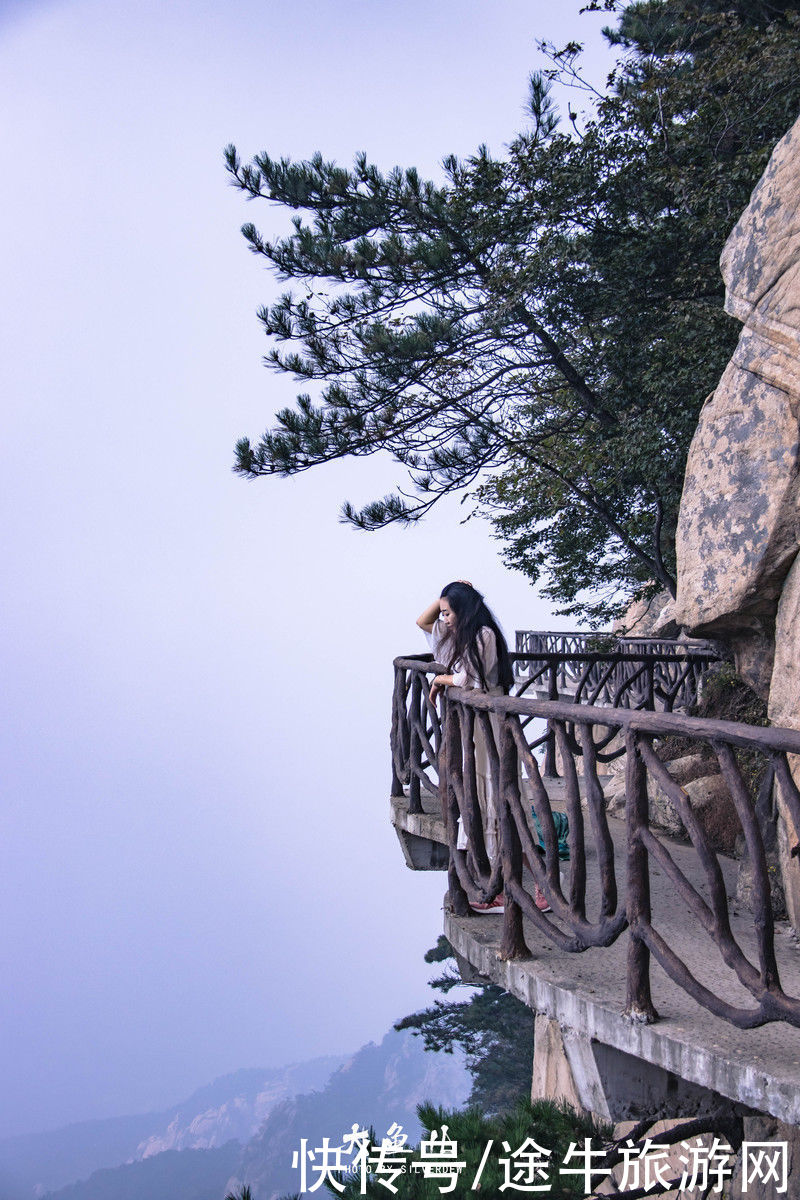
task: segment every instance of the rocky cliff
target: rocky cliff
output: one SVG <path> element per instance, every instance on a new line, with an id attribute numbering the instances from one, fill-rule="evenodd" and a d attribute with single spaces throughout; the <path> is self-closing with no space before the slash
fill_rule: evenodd
<path id="1" fill-rule="evenodd" d="M 57 1130 L 0 1140 L 0 1200 L 28 1200 L 90 1176 L 93 1172 L 154 1157 L 165 1151 L 209 1150 L 219 1148 L 234 1138 L 242 1144 L 255 1133 L 275 1105 L 297 1094 L 322 1087 L 344 1060 L 343 1056 L 327 1056 L 285 1067 L 244 1069 L 221 1077 L 194 1092 L 189 1098 L 167 1111 L 78 1123 Z"/>
<path id="2" fill-rule="evenodd" d="M 333 1056 L 274 1070 L 243 1070 L 222 1078 L 194 1093 L 187 1101 L 166 1112 L 76 1125 L 54 1132 L 0 1141 L 0 1200 L 176 1200 L 220 1200 L 238 1182 L 251 1182 L 255 1200 L 296 1190 L 291 1154 L 303 1138 L 339 1137 L 356 1121 L 375 1125 L 380 1137 L 393 1121 L 403 1124 L 412 1141 L 419 1136 L 416 1106 L 426 1099 L 449 1108 L 463 1105 L 472 1082 L 459 1055 L 426 1054 L 418 1037 L 391 1031 L 377 1047 L 372 1042 L 347 1059 Z"/>
<path id="3" fill-rule="evenodd" d="M 692 634 L 721 638 L 731 646 L 740 675 L 768 702 L 772 723 L 800 729 L 800 401 L 800 119 L 776 146 L 765 171 L 724 249 L 720 265 L 726 286 L 726 310 L 744 323 L 738 346 L 717 388 L 704 405 L 688 458 L 677 531 L 678 593 L 668 616 Z M 788 912 L 796 928 L 800 928 L 800 832 L 781 804 L 779 844 Z"/>
<path id="4" fill-rule="evenodd" d="M 266 1072 L 262 1070 L 242 1070 L 195 1093 L 174 1111 L 166 1125 L 139 1143 L 134 1158 L 144 1159 L 168 1150 L 209 1149 L 220 1147 L 232 1139 L 245 1143 L 264 1122 L 275 1106 L 293 1096 L 323 1087 L 330 1076 L 342 1063 L 342 1057 L 328 1056 Z"/>
<path id="5" fill-rule="evenodd" d="M 416 1112 L 417 1105 L 427 1100 L 447 1108 L 461 1107 L 466 1101 L 472 1083 L 459 1056 L 424 1052 L 421 1040 L 409 1033 L 402 1034 L 391 1031 L 378 1046 L 370 1042 L 338 1070 L 321 1093 L 297 1097 L 275 1108 L 257 1136 L 244 1149 L 236 1173 L 229 1183 L 229 1190 L 237 1190 L 245 1183 L 251 1187 L 253 1200 L 272 1200 L 286 1193 L 296 1193 L 298 1185 L 297 1171 L 292 1169 L 292 1153 L 300 1147 L 301 1139 L 308 1139 L 309 1148 L 321 1145 L 323 1137 L 329 1137 L 331 1145 L 339 1145 L 355 1121 L 367 1129 L 372 1124 L 379 1140 L 393 1122 L 402 1125 L 411 1143 L 418 1140 L 421 1132 Z"/>
<path id="6" fill-rule="evenodd" d="M 800 420 L 800 120 L 778 144 L 748 206 L 727 241 L 721 260 L 727 311 L 744 323 L 738 346 L 718 386 L 705 403 L 689 453 L 677 530 L 678 593 L 672 614 L 679 624 L 696 635 L 723 637 L 732 644 L 741 674 L 766 698 L 773 677 L 774 632 L 785 586 L 794 591 L 797 582 L 787 580 L 800 545 Z"/>

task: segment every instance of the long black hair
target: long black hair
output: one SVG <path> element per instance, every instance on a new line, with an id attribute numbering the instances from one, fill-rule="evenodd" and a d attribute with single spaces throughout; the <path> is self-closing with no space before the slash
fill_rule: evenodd
<path id="1" fill-rule="evenodd" d="M 441 598 L 446 599 L 455 617 L 455 626 L 449 630 L 443 646 L 449 658 L 447 665 L 449 672 L 458 661 L 472 668 L 471 672 L 479 679 L 484 690 L 490 690 L 481 659 L 478 636 L 481 629 L 485 627 L 491 630 L 497 640 L 498 682 L 506 692 L 514 682 L 507 643 L 497 621 L 484 601 L 483 595 L 469 584 L 457 581 L 446 585 L 441 592 Z"/>

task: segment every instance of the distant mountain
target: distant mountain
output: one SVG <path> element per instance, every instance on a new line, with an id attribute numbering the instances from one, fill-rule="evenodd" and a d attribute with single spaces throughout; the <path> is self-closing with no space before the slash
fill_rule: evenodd
<path id="1" fill-rule="evenodd" d="M 343 1060 L 343 1056 L 327 1056 L 277 1069 L 244 1069 L 222 1077 L 196 1091 L 187 1100 L 163 1112 L 79 1123 L 52 1131 L 0 1140 L 0 1200 L 30 1200 L 68 1184 L 85 1179 L 100 1168 L 114 1168 L 124 1163 L 160 1155 L 165 1151 L 217 1149 L 233 1139 L 242 1144 L 256 1132 L 274 1105 L 298 1093 L 320 1088 Z M 142 1200 L 151 1200 L 145 1191 Z"/>
<path id="2" fill-rule="evenodd" d="M 48 1190 L 86 1176 L 98 1167 L 116 1165 L 133 1157 L 139 1142 L 156 1128 L 163 1115 L 155 1113 L 83 1122 L 42 1133 L 18 1136 L 0 1141 L 0 1200 L 30 1200 Z"/>
<path id="3" fill-rule="evenodd" d="M 348 1060 L 330 1057 L 275 1070 L 245 1070 L 220 1078 L 165 1113 L 78 1124 L 54 1132 L 0 1141 L 0 1200 L 222 1200 L 227 1191 L 249 1182 L 255 1200 L 269 1200 L 297 1190 L 297 1172 L 292 1170 L 292 1154 L 304 1137 L 313 1148 L 327 1135 L 337 1145 L 354 1122 L 374 1128 L 379 1139 L 393 1122 L 401 1124 L 412 1142 L 421 1134 L 415 1108 L 425 1099 L 451 1108 L 463 1105 L 472 1083 L 460 1056 L 425 1053 L 420 1039 L 391 1031 L 379 1045 L 367 1044 Z"/>
<path id="4" fill-rule="evenodd" d="M 326 1087 L 320 1092 L 295 1097 L 276 1106 L 260 1130 L 243 1149 L 238 1167 L 226 1187 L 236 1191 L 244 1184 L 250 1184 L 254 1200 L 269 1200 L 298 1190 L 298 1172 L 292 1169 L 292 1155 L 304 1138 L 312 1150 L 327 1135 L 336 1146 L 356 1121 L 363 1127 L 373 1126 L 379 1141 L 393 1122 L 402 1125 L 410 1143 L 418 1141 L 422 1131 L 415 1111 L 418 1104 L 427 1100 L 445 1107 L 460 1107 L 466 1102 L 472 1083 L 460 1056 L 424 1052 L 421 1040 L 410 1033 L 389 1032 L 379 1046 L 370 1042 L 332 1075 Z"/>
<path id="5" fill-rule="evenodd" d="M 343 1056 L 327 1056 L 267 1072 L 259 1069 L 241 1070 L 200 1089 L 175 1110 L 166 1128 L 144 1139 L 137 1147 L 136 1158 L 147 1158 L 167 1150 L 208 1149 L 219 1147 L 231 1140 L 245 1142 L 258 1130 L 275 1105 L 291 1096 L 320 1089 L 343 1061 Z"/>
<path id="6" fill-rule="evenodd" d="M 241 1145 L 234 1140 L 224 1146 L 209 1150 L 169 1150 L 143 1160 L 93 1173 L 88 1180 L 48 1194 L 48 1200 L 221 1200 L 225 1193 L 225 1184 L 234 1163 L 241 1152 Z"/>

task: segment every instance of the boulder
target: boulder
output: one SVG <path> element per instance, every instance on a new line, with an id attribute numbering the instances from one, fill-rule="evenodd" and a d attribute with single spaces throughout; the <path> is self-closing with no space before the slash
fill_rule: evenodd
<path id="1" fill-rule="evenodd" d="M 750 1147 L 749 1169 L 745 1179 L 743 1168 L 743 1149 L 739 1150 L 731 1178 L 725 1189 L 726 1200 L 776 1200 L 777 1196 L 792 1195 L 791 1180 L 797 1180 L 800 1170 L 800 1127 L 786 1124 L 768 1114 L 745 1110 L 742 1114 L 744 1144 Z M 760 1148 L 768 1158 L 761 1171 L 754 1175 L 753 1168 Z M 777 1170 L 770 1176 L 768 1164 L 773 1161 Z"/>
<path id="2" fill-rule="evenodd" d="M 775 663 L 769 699 L 768 713 L 771 724 L 800 730 L 800 559 L 796 559 L 787 577 L 777 610 L 775 641 Z M 784 886 L 787 912 L 795 928 L 800 928 L 800 858 L 794 849 L 800 845 L 800 830 L 796 826 L 786 805 L 785 800 L 779 787 L 777 793 L 778 821 L 778 850 Z M 795 782 L 800 787 L 800 759 L 790 754 L 789 761 Z"/>
<path id="3" fill-rule="evenodd" d="M 798 729 L 800 725 L 800 559 L 796 559 L 789 573 L 778 604 L 775 629 L 775 659 L 768 708 L 768 717 L 773 724 Z"/>
<path id="4" fill-rule="evenodd" d="M 624 614 L 613 622 L 611 632 L 619 637 L 644 638 L 658 637 L 671 638 L 678 635 L 678 625 L 666 615 L 668 606 L 672 603 L 670 595 L 665 589 L 647 598 L 636 598 L 630 602 Z"/>
<path id="5" fill-rule="evenodd" d="M 665 765 L 670 775 L 677 784 L 683 786 L 699 778 L 705 777 L 711 774 L 718 774 L 718 766 L 715 760 L 701 754 L 689 754 L 668 762 Z"/>
<path id="6" fill-rule="evenodd" d="M 800 120 L 777 145 L 744 213 L 727 241 L 720 264 L 726 285 L 726 309 L 745 324 L 736 350 L 715 392 L 706 400 L 689 454 L 677 530 L 678 591 L 671 616 L 696 635 L 730 636 L 742 675 L 765 696 L 771 663 L 772 624 L 783 584 L 800 544 L 800 172 Z"/>
<path id="7" fill-rule="evenodd" d="M 687 783 L 685 787 L 691 806 L 695 813 L 712 849 L 730 855 L 734 853 L 737 839 L 742 833 L 741 825 L 724 778 L 718 774 L 704 777 Z"/>
<path id="8" fill-rule="evenodd" d="M 624 819 L 626 803 L 626 784 L 624 771 L 616 771 L 604 782 L 603 787 L 606 809 L 609 814 Z"/>
<path id="9" fill-rule="evenodd" d="M 768 700 L 774 669 L 775 647 L 774 623 L 770 618 L 752 618 L 740 627 L 728 638 L 728 645 L 733 655 L 736 670 L 741 679 L 751 687 L 762 700 Z"/>
<path id="10" fill-rule="evenodd" d="M 683 788 L 711 847 L 716 851 L 728 854 L 734 854 L 736 842 L 742 831 L 727 785 L 720 774 L 716 761 L 697 755 L 688 755 L 664 764 L 672 779 Z M 688 840 L 688 833 L 675 807 L 652 777 L 648 775 L 649 817 L 651 826 L 682 840 Z M 603 787 L 609 815 L 625 818 L 625 773 L 615 773 Z"/>

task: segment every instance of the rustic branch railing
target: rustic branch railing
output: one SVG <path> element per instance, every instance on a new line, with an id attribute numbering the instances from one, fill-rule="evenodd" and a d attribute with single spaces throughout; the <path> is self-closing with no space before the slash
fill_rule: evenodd
<path id="1" fill-rule="evenodd" d="M 703 677 L 713 663 L 720 661 L 720 656 L 710 643 L 698 640 L 684 641 L 618 638 L 610 634 L 564 633 L 518 631 L 516 635 L 517 652 L 512 657 L 517 694 L 533 693 L 550 700 L 571 699 L 578 703 L 666 711 L 687 711 L 698 701 Z M 551 729 L 546 744 L 545 775 L 556 775 L 555 737 Z"/>
<path id="2" fill-rule="evenodd" d="M 428 698 L 430 678 L 438 669 L 429 656 L 397 659 L 392 733 L 393 793 L 400 796 L 408 784 L 410 811 L 420 811 L 421 790 L 439 798 L 449 845 L 449 903 L 455 915 L 468 916 L 472 906 L 505 894 L 501 958 L 529 957 L 523 929 L 523 916 L 562 950 L 573 952 L 610 945 L 629 929 L 626 1016 L 647 1023 L 657 1018 L 650 987 L 650 960 L 653 956 L 671 979 L 710 1011 L 743 1029 L 779 1019 L 800 1027 L 800 1000 L 783 992 L 776 960 L 769 874 L 757 799 L 750 795 L 737 759 L 737 750 L 759 754 L 776 782 L 795 827 L 800 827 L 800 797 L 786 755 L 800 755 L 800 732 L 694 718 L 679 714 L 500 696 L 451 687 L 442 701 L 444 720 Z M 733 934 L 721 863 L 683 788 L 674 781 L 656 749 L 658 739 L 677 736 L 709 748 L 726 783 L 742 831 L 753 874 L 753 952 L 746 953 Z M 702 976 L 705 958 L 691 970 L 672 947 L 659 913 L 651 911 L 650 868 L 655 863 L 696 920 L 698 937 L 705 936 L 731 974 L 731 986 L 720 996 Z M 554 736 L 562 765 L 571 854 L 566 894 L 560 876 L 556 829 L 543 771 L 526 736 L 525 725 L 535 719 L 546 721 Z M 620 884 L 599 764 L 610 738 L 621 744 L 626 757 L 626 845 L 624 878 Z M 649 820 L 648 781 L 659 788 L 685 826 L 702 872 L 703 884 L 693 883 L 677 863 L 674 844 L 656 833 Z M 499 826 L 499 848 L 494 863 L 489 859 L 491 808 Z M 491 804 L 479 795 L 479 755 L 490 780 Z M 532 804 L 542 830 L 544 853 L 539 852 L 528 813 Z M 534 884 L 542 890 L 553 911 L 545 916 L 534 903 Z M 466 835 L 466 849 L 457 848 L 459 821 Z M 590 846 L 593 878 L 588 889 L 587 850 Z"/>
<path id="3" fill-rule="evenodd" d="M 606 704 L 618 707 L 661 709 L 665 711 L 687 709 L 697 701 L 702 677 L 711 665 L 720 660 L 719 654 L 706 643 L 692 643 L 618 639 L 601 646 L 601 638 L 583 634 L 523 634 L 517 633 L 517 652 L 512 658 L 519 695 L 529 690 L 547 690 L 547 699 L 574 698 L 578 703 Z"/>
<path id="4" fill-rule="evenodd" d="M 422 813 L 421 795 L 423 790 L 437 796 L 439 788 L 438 769 L 442 732 L 438 709 L 428 698 L 432 678 L 440 668 L 429 653 L 396 659 L 392 714 L 391 748 L 392 752 L 392 795 L 403 795 L 403 783 L 408 786 L 409 812 L 415 814 Z"/>
<path id="5" fill-rule="evenodd" d="M 612 633 L 583 631 L 565 632 L 517 630 L 515 637 L 515 647 L 517 654 L 538 656 L 541 652 L 562 654 L 568 657 L 575 653 L 599 651 L 622 650 L 628 653 L 651 653 L 663 655 L 679 655 L 685 651 L 704 652 L 718 656 L 713 644 L 703 639 L 687 639 L 683 640 L 620 636 Z"/>

